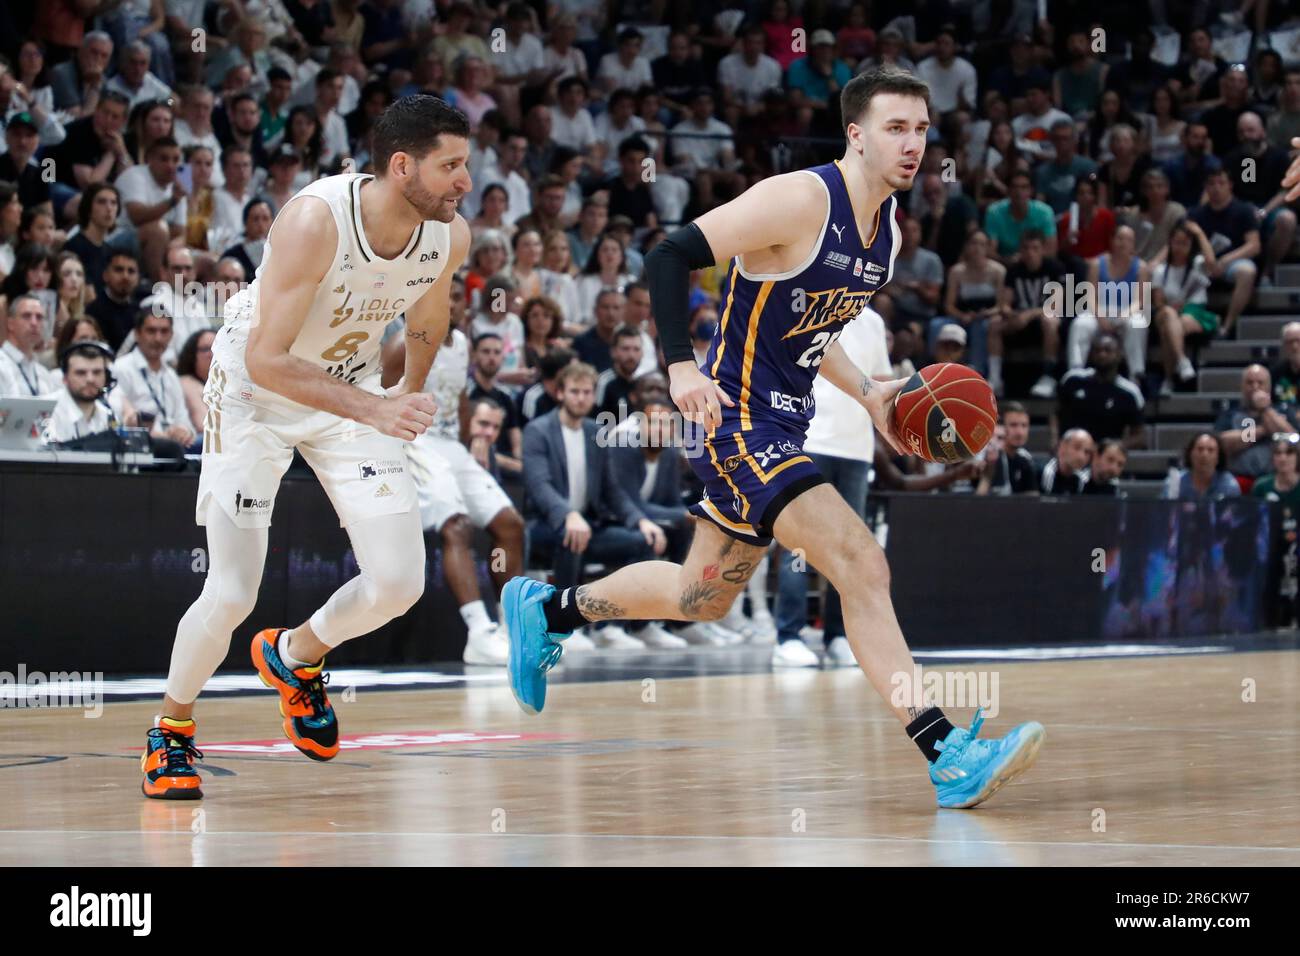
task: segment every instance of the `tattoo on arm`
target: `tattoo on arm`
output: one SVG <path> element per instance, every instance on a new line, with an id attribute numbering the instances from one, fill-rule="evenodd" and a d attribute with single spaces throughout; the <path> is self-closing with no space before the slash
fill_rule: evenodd
<path id="1" fill-rule="evenodd" d="M 870 394 L 874 387 L 873 380 L 868 376 L 863 375 L 860 385 L 861 394 L 864 398 Z"/>
<path id="2" fill-rule="evenodd" d="M 626 617 L 626 609 L 611 601 L 591 595 L 589 591 L 589 586 L 583 585 L 578 588 L 575 596 L 578 610 L 590 621 L 617 619 Z"/>
<path id="3" fill-rule="evenodd" d="M 434 344 L 430 340 L 426 332 L 422 330 L 408 329 L 406 333 L 407 337 L 420 340 L 426 345 L 430 345 Z"/>

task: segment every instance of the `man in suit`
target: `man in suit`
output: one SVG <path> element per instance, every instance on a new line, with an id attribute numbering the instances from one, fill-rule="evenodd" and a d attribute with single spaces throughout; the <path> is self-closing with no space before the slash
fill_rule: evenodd
<path id="1" fill-rule="evenodd" d="M 533 420 L 523 431 L 523 453 L 526 512 L 532 549 L 553 561 L 555 585 L 565 587 L 578 584 L 584 560 L 616 567 L 662 555 L 667 545 L 664 531 L 635 504 L 614 476 L 611 453 L 612 435 L 600 433 L 595 421 L 587 417 L 593 405 L 597 371 L 585 363 L 573 363 L 559 372 L 560 404 L 555 410 Z M 605 646 L 641 647 L 644 643 L 613 627 L 600 632 Z"/>

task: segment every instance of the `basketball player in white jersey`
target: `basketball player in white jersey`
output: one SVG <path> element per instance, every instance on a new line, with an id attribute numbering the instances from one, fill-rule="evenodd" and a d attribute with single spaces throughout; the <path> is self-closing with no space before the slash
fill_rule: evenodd
<path id="1" fill-rule="evenodd" d="M 284 733 L 305 756 L 326 761 L 338 753 L 338 723 L 324 691 L 323 656 L 341 643 L 372 631 L 407 610 L 423 593 L 425 557 L 415 486 L 406 468 L 403 443 L 416 439 L 432 423 L 436 405 L 423 384 L 448 327 L 451 277 L 466 255 L 471 234 L 456 205 L 473 186 L 467 169 L 469 126 L 465 116 L 434 96 L 416 95 L 395 102 L 374 122 L 372 152 L 375 175 L 346 174 L 315 181 L 289 199 L 274 222 L 255 281 L 227 304 L 204 397 L 208 406 L 196 516 L 207 532 L 209 571 L 202 593 L 178 624 L 161 716 L 149 732 L 142 764 L 146 797 L 193 800 L 202 796 L 193 760 L 202 756 L 195 746 L 194 701 L 226 655 L 233 631 L 255 606 L 267 550 L 268 528 L 281 478 L 296 448 L 313 468 L 349 535 L 360 572 L 296 629 L 264 629 L 253 638 L 252 659 L 261 679 L 279 692 Z M 380 385 L 380 342 L 385 326 L 402 313 L 406 318 L 405 377 L 386 392 Z"/>
<path id="2" fill-rule="evenodd" d="M 457 277 L 450 288 L 451 325 L 425 383 L 425 390 L 432 395 L 438 407 L 431 427 L 404 448 L 417 489 L 420 514 L 428 545 L 441 547 L 443 572 L 468 630 L 463 659 L 468 664 L 505 666 L 509 652 L 504 632 L 489 616 L 481 594 L 471 541 L 475 527 L 487 531 L 492 541 L 494 555 L 488 570 L 498 590 L 522 568 L 524 521 L 496 479 L 472 456 L 465 443 L 469 438 L 470 403 L 468 397 L 470 344 L 465 331 L 465 284 Z M 405 336 L 391 331 L 384 344 L 385 381 L 396 380 L 405 364 Z"/>

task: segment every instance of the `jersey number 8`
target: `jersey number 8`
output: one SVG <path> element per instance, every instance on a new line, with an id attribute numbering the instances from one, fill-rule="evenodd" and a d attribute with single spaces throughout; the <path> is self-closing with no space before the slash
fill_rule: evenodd
<path id="1" fill-rule="evenodd" d="M 321 353 L 321 358 L 334 362 L 342 361 L 355 354 L 362 343 L 368 340 L 370 333 L 363 331 L 353 331 L 343 335 L 331 346 Z"/>

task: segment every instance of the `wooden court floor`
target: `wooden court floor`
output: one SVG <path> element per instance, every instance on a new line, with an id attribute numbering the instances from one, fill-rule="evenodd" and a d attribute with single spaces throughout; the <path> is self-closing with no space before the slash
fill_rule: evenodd
<path id="1" fill-rule="evenodd" d="M 1040 719 L 1049 734 L 1036 766 L 978 810 L 938 811 L 920 757 L 856 670 L 554 684 L 543 716 L 524 717 L 502 682 L 454 689 L 332 693 L 344 735 L 362 743 L 326 765 L 281 752 L 275 700 L 268 694 L 206 699 L 199 710 L 205 799 L 199 804 L 146 801 L 139 792 L 138 750 L 156 705 L 151 701 L 108 703 L 97 720 L 69 710 L 0 710 L 0 865 L 499 865 L 536 864 L 653 865 L 1300 865 L 1300 651 L 1277 651 L 1184 657 L 954 665 L 998 672 L 1001 712 L 985 729 L 998 733 L 1025 719 Z M 1255 681 L 1256 701 L 1242 701 L 1246 680 Z M 965 724 L 972 711 L 950 711 Z"/>

